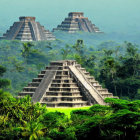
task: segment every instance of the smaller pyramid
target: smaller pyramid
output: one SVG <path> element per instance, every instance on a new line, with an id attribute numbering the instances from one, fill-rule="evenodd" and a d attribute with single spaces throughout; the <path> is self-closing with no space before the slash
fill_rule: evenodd
<path id="1" fill-rule="evenodd" d="M 12 40 L 31 41 L 35 41 L 50 40 L 55 40 L 55 38 L 49 30 L 45 30 L 44 26 L 41 26 L 40 23 L 35 21 L 35 17 L 20 17 L 18 22 L 14 22 L 13 27 L 12 25 L 8 31 L 4 34 L 3 33 L 3 37 L 1 37 L 1 39 Z"/>
<path id="2" fill-rule="evenodd" d="M 102 88 L 102 86 L 93 78 L 95 77 L 90 76 L 89 72 L 85 72 L 87 71 L 79 65 L 76 61 L 72 60 L 64 60 L 62 61 L 57 61 L 51 62 L 49 67 L 45 67 L 47 68 L 41 72 L 38 76 L 38 78 L 34 78 L 31 83 L 30 82 L 26 88 L 25 86 L 22 92 L 18 94 L 18 97 L 21 98 L 27 95 L 30 95 L 34 103 L 39 102 L 39 103 L 47 105 L 47 107 L 76 107 L 89 106 L 95 104 L 107 105 L 106 104 L 103 99 L 107 97 L 114 98 L 112 93 L 109 93 L 107 89 Z"/>
<path id="3" fill-rule="evenodd" d="M 93 23 L 86 17 L 84 17 L 84 13 L 80 12 L 73 12 L 69 13 L 67 18 L 65 18 L 65 20 L 60 24 L 62 25 L 58 25 L 57 28 L 54 28 L 53 31 L 67 31 L 65 32 L 73 33 L 79 31 L 90 32 L 97 33 L 101 33 L 101 32 L 97 26 L 96 28 L 95 24 L 91 24 Z"/>

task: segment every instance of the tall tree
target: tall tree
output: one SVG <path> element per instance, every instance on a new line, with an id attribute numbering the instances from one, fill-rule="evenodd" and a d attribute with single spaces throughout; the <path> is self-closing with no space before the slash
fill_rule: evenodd
<path id="1" fill-rule="evenodd" d="M 35 45 L 29 42 L 26 43 L 21 44 L 23 45 L 23 50 L 22 48 L 21 53 L 26 62 L 27 62 L 27 58 L 28 58 L 31 52 L 31 47 Z"/>
<path id="2" fill-rule="evenodd" d="M 3 79 L 2 77 L 6 71 L 6 68 L 0 65 L 0 88 L 5 88 L 9 86 L 10 85 L 10 81 L 7 79 Z"/>

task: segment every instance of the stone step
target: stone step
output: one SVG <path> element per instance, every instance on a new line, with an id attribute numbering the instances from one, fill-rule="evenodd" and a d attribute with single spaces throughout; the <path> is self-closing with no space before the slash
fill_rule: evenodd
<path id="1" fill-rule="evenodd" d="M 79 89 L 79 87 L 51 87 L 48 89 Z M 33 88 L 35 87 L 30 87 Z M 25 88 L 26 88 L 26 87 L 25 86 Z M 27 88 L 28 88 L 28 87 L 27 86 Z"/>
<path id="2" fill-rule="evenodd" d="M 75 96 L 64 96 L 66 95 L 62 96 L 63 95 L 59 96 L 53 96 L 49 95 L 51 96 L 47 95 L 42 97 L 45 98 L 43 97 L 48 98 L 54 98 L 52 97 L 60 98 L 64 97 L 66 98 L 70 98 L 83 97 L 81 95 Z"/>
<path id="3" fill-rule="evenodd" d="M 86 75 L 90 75 L 90 73 L 86 71 L 86 72 L 83 73 Z"/>
<path id="4" fill-rule="evenodd" d="M 41 82 L 43 78 L 35 78 L 31 81 L 34 82 Z"/>
<path id="5" fill-rule="evenodd" d="M 80 70 L 86 70 L 86 69 L 81 67 Z"/>
<path id="6" fill-rule="evenodd" d="M 86 78 L 92 80 L 96 81 L 95 80 L 95 78 L 91 76 L 87 76 L 85 75 Z"/>
<path id="7" fill-rule="evenodd" d="M 74 79 L 70 78 L 68 79 L 53 79 L 52 82 L 55 83 L 73 83 L 74 81 Z"/>
<path id="8" fill-rule="evenodd" d="M 93 78 L 87 78 L 89 81 L 91 83 L 95 81 L 97 81 Z"/>
<path id="9" fill-rule="evenodd" d="M 64 63 L 60 61 L 61 62 L 56 62 L 54 61 L 49 64 L 52 66 L 64 66 Z"/>
<path id="10" fill-rule="evenodd" d="M 77 68 L 81 68 L 81 66 L 82 65 L 78 64 L 74 66 Z"/>
<path id="11" fill-rule="evenodd" d="M 56 74 L 57 77 L 66 77 L 71 78 L 69 74 Z"/>
<path id="12" fill-rule="evenodd" d="M 46 75 L 43 74 L 38 74 L 38 78 L 42 78 Z"/>
<path id="13" fill-rule="evenodd" d="M 69 72 L 67 71 L 57 71 L 56 74 L 56 75 L 60 76 L 59 75 L 63 76 L 61 75 L 69 75 Z"/>
<path id="14" fill-rule="evenodd" d="M 111 93 L 107 92 L 105 93 L 101 93 L 102 96 L 110 95 L 114 95 Z"/>
<path id="15" fill-rule="evenodd" d="M 98 90 L 102 90 L 103 89 L 102 86 L 98 85 L 94 85 L 94 87 Z"/>
<path id="16" fill-rule="evenodd" d="M 38 87 L 24 87 L 24 89 L 36 89 Z"/>
<path id="17" fill-rule="evenodd" d="M 52 87 L 77 87 L 77 84 L 75 83 L 67 83 L 69 84 L 65 83 L 54 83 L 56 84 L 52 83 L 51 86 Z"/>
<path id="18" fill-rule="evenodd" d="M 101 94 L 103 98 L 113 98 L 113 95 L 111 94 Z"/>
<path id="19" fill-rule="evenodd" d="M 40 83 L 41 82 L 30 82 L 28 85 L 28 86 L 33 87 L 38 87 Z"/>
<path id="20" fill-rule="evenodd" d="M 40 82 L 31 82 L 28 84 L 40 84 Z"/>
<path id="21" fill-rule="evenodd" d="M 43 97 L 43 103 L 44 101 L 47 102 L 55 102 L 68 101 L 82 101 L 82 97 L 76 96 L 78 97 L 65 97 L 63 96 L 59 97 L 61 96 L 56 97 L 58 96 L 52 97 L 51 96 L 49 97 L 45 96 L 47 97 Z"/>
<path id="22" fill-rule="evenodd" d="M 99 91 L 98 89 L 99 93 L 104 94 L 108 93 L 108 90 L 106 89 L 99 89 Z"/>
<path id="23" fill-rule="evenodd" d="M 59 68 L 55 71 L 60 70 L 66 69 L 68 68 L 64 67 L 60 66 L 62 67 L 58 66 L 60 67 L 54 66 L 53 67 L 54 68 Z M 48 67 L 46 67 L 46 70 L 52 70 L 52 67 Z"/>
<path id="24" fill-rule="evenodd" d="M 71 90 L 71 88 L 69 89 L 65 88 L 67 89 L 62 88 L 58 88 L 54 89 L 53 90 L 52 88 L 48 90 L 50 91 L 59 92 L 57 91 L 66 92 L 74 92 L 74 91 L 78 92 L 79 91 L 78 87 L 77 89 L 72 88 Z M 30 90 L 28 91 L 33 91 L 34 90 Z M 25 90 L 27 91 L 29 90 Z"/>
<path id="25" fill-rule="evenodd" d="M 114 95 L 111 93 L 107 92 L 105 93 L 105 92 L 100 94 L 105 95 L 109 95 L 107 94 Z"/>
<path id="26" fill-rule="evenodd" d="M 56 74 L 55 79 L 66 79 L 70 78 L 70 75 L 57 75 Z"/>
<path id="27" fill-rule="evenodd" d="M 24 31 L 26 30 L 20 30 L 19 33 L 31 33 L 30 30 Z"/>
<path id="28" fill-rule="evenodd" d="M 43 70 L 42 69 L 41 74 L 44 74 L 48 71 L 55 71 L 57 70 L 53 70 Z M 62 70 L 58 70 L 56 71 L 58 72 L 68 72 L 68 70 L 66 69 Z"/>
<path id="29" fill-rule="evenodd" d="M 71 75 L 67 72 L 69 71 L 62 72 L 64 71 L 61 72 L 57 71 L 56 74 L 58 76 L 69 76 Z"/>
<path id="30" fill-rule="evenodd" d="M 58 92 L 54 91 L 46 91 L 46 93 L 80 93 L 80 91 L 76 91 L 72 92 L 67 91 L 61 92 L 63 91 L 56 91 Z"/>
<path id="31" fill-rule="evenodd" d="M 45 74 L 38 74 L 38 76 L 45 76 Z"/>
<path id="32" fill-rule="evenodd" d="M 64 76 L 69 74 L 68 71 L 69 70 L 58 70 L 57 69 L 56 75 L 61 76 L 63 76 L 64 74 Z M 40 71 L 42 72 L 38 75 L 46 75 L 44 74 L 48 71 L 56 71 L 56 70 L 46 70 L 44 71 Z"/>
<path id="33" fill-rule="evenodd" d="M 47 91 L 46 94 L 46 96 L 50 96 L 48 95 L 53 96 L 80 96 L 80 91 L 68 92 L 64 91 L 66 92 L 59 91 L 55 92 L 56 91 Z"/>
<path id="34" fill-rule="evenodd" d="M 81 69 L 83 70 L 80 69 L 81 72 L 82 70 L 83 74 L 88 71 L 85 70 L 87 69 Z"/>
<path id="35" fill-rule="evenodd" d="M 93 81 L 90 83 L 94 86 L 96 86 L 100 85 L 99 82 L 95 81 Z"/>
<path id="36" fill-rule="evenodd" d="M 69 92 L 79 91 L 79 88 L 62 88 L 64 87 L 60 88 L 51 88 L 50 86 L 49 91 L 52 91 L 59 92 L 57 91 L 66 92 L 64 91 Z"/>
<path id="37" fill-rule="evenodd" d="M 29 91 L 36 92 L 34 91 L 38 88 L 36 87 L 25 87 L 24 86 L 23 91 Z"/>

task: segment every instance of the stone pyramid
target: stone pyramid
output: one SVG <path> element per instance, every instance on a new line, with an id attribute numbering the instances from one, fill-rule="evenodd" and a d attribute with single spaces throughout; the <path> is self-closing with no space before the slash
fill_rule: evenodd
<path id="1" fill-rule="evenodd" d="M 68 14 L 68 18 L 64 18 L 66 19 L 60 24 L 62 25 L 58 25 L 57 28 L 54 28 L 53 31 L 66 31 L 70 33 L 73 33 L 79 31 L 90 32 L 97 33 L 101 33 L 101 32 L 98 27 L 97 27 L 93 24 L 91 22 L 87 17 L 84 17 L 84 13 L 80 12 L 72 12 Z"/>
<path id="2" fill-rule="evenodd" d="M 3 33 L 3 37 L 1 37 L 1 39 L 14 40 L 29 41 L 33 41 L 50 40 L 55 40 L 55 38 L 49 30 L 45 30 L 44 26 L 41 26 L 40 23 L 35 21 L 35 17 L 20 17 L 18 22 L 14 22 L 13 27 L 12 25 L 8 31 L 4 34 Z"/>
<path id="3" fill-rule="evenodd" d="M 113 97 L 112 93 L 109 93 L 107 89 L 102 88 L 100 84 L 93 78 L 95 77 L 90 76 L 89 72 L 85 72 L 87 71 L 79 65 L 76 61 L 72 60 L 65 60 L 61 61 L 51 62 L 49 67 L 45 67 L 47 68 L 41 72 L 38 76 L 38 78 L 34 78 L 31 83 L 30 82 L 26 88 L 25 86 L 22 92 L 18 94 L 18 97 L 21 98 L 27 95 L 31 95 L 33 103 L 39 102 L 48 106 L 46 107 L 74 107 L 89 106 L 94 104 L 98 104 L 105 105 L 104 98 L 108 97 L 113 98 Z"/>

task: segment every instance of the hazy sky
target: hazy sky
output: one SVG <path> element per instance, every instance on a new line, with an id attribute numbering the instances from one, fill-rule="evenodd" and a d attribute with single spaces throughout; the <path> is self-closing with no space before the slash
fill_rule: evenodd
<path id="1" fill-rule="evenodd" d="M 0 0 L 0 31 L 4 31 L 12 25 L 14 21 L 18 21 L 19 16 L 35 16 L 39 22 L 43 25 L 45 25 L 46 28 L 51 30 L 63 21 L 65 17 L 67 17 L 68 13 L 71 12 L 84 12 L 86 17 L 87 17 L 102 30 L 106 32 L 139 32 L 140 34 L 140 0 Z"/>

